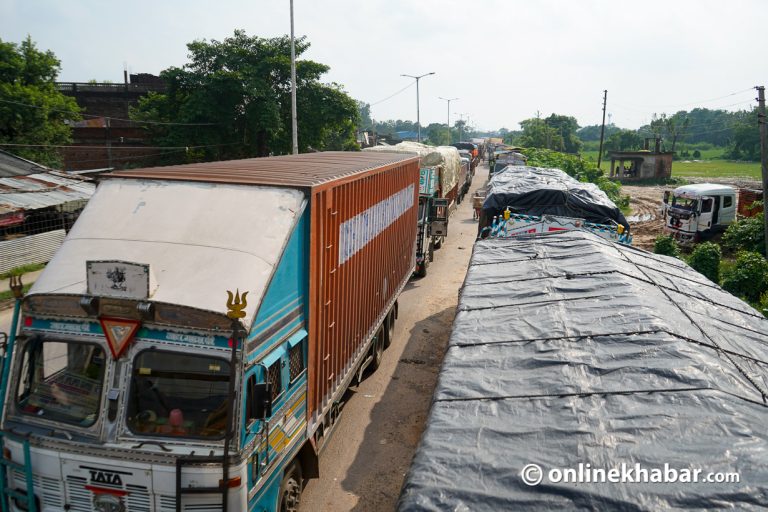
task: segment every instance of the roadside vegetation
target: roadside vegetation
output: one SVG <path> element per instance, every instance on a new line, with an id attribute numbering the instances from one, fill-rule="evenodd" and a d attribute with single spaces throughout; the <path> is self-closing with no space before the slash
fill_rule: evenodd
<path id="1" fill-rule="evenodd" d="M 528 148 L 520 150 L 528 159 L 528 165 L 539 167 L 556 168 L 562 170 L 580 181 L 595 183 L 621 210 L 628 210 L 630 197 L 621 193 L 621 183 L 608 179 L 601 170 L 597 168 L 596 162 L 589 158 L 581 158 L 580 156 L 546 149 L 534 148 Z"/>
<path id="2" fill-rule="evenodd" d="M 748 302 L 768 317 L 768 260 L 766 260 L 766 248 L 762 212 L 754 217 L 741 219 L 729 226 L 722 238 L 720 243 L 708 242 L 697 244 L 690 253 L 684 254 L 670 235 L 661 235 L 655 239 L 654 253 L 681 258 L 695 269 L 724 289 Z M 762 203 L 758 202 L 754 204 L 762 207 Z"/>

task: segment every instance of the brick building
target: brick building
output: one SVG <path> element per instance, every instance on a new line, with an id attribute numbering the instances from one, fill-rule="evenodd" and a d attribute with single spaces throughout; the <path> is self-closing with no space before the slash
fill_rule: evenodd
<path id="1" fill-rule="evenodd" d="M 57 83 L 58 90 L 64 94 L 73 97 L 86 115 L 83 121 L 75 123 L 73 130 L 74 147 L 63 149 L 64 170 L 71 171 L 110 168 L 124 168 L 130 165 L 151 165 L 153 156 L 159 154 L 158 150 L 150 148 L 143 125 L 129 121 L 129 108 L 138 104 L 139 98 L 150 92 L 162 92 L 166 90 L 166 84 L 159 77 L 149 74 L 130 74 L 130 81 L 127 74 L 123 84 L 61 82 Z"/>

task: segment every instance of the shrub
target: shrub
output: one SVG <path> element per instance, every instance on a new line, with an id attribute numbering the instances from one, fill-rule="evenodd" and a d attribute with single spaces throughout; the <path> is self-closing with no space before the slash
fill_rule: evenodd
<path id="1" fill-rule="evenodd" d="M 676 242 L 672 236 L 668 235 L 660 235 L 656 237 L 654 244 L 654 252 L 657 254 L 667 255 L 668 256 L 679 257 L 680 253 L 679 248 Z"/>
<path id="2" fill-rule="evenodd" d="M 692 155 L 694 159 L 700 159 L 701 157 L 701 152 L 697 149 L 693 151 Z"/>
<path id="3" fill-rule="evenodd" d="M 720 265 L 721 253 L 720 246 L 711 242 L 706 242 L 696 246 L 691 255 L 688 262 L 690 266 L 715 283 L 720 283 Z"/>
<path id="4" fill-rule="evenodd" d="M 724 276 L 722 285 L 724 289 L 751 302 L 755 302 L 759 300 L 762 294 L 768 290 L 768 261 L 760 254 L 756 252 L 743 251 L 738 254 L 734 267 Z"/>
<path id="5" fill-rule="evenodd" d="M 722 243 L 725 248 L 731 251 L 749 251 L 758 252 L 765 255 L 764 215 L 760 213 L 755 216 L 736 221 L 728 227 L 722 238 Z"/>

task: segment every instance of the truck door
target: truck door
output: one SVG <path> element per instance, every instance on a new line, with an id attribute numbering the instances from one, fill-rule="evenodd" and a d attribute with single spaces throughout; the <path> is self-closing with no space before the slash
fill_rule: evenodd
<path id="1" fill-rule="evenodd" d="M 711 229 L 713 224 L 714 204 L 717 198 L 703 196 L 701 199 L 701 205 L 698 223 L 697 231 L 703 231 Z"/>
<path id="2" fill-rule="evenodd" d="M 717 224 L 721 226 L 728 226 L 736 220 L 736 205 L 735 194 L 732 195 L 725 195 L 721 197 L 722 203 L 719 214 L 719 218 Z"/>

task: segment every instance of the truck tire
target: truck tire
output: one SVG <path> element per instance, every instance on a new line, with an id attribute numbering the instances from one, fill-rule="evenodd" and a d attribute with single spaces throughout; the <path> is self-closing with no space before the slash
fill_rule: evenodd
<path id="1" fill-rule="evenodd" d="M 300 499 L 303 488 L 303 482 L 301 466 L 295 460 L 286 471 L 280 486 L 279 496 L 280 502 L 280 512 L 298 512 L 300 503 Z"/>
<path id="2" fill-rule="evenodd" d="M 370 364 L 370 372 L 373 373 L 379 368 L 383 359 L 384 345 L 384 331 L 383 327 L 380 327 L 373 342 L 372 347 L 372 353 L 373 359 Z"/>
<path id="3" fill-rule="evenodd" d="M 391 344 L 394 337 L 394 333 L 395 313 L 393 308 L 389 313 L 385 321 L 386 323 L 386 327 L 384 341 L 384 349 L 388 348 Z"/>
<path id="4" fill-rule="evenodd" d="M 441 237 L 434 237 L 433 240 L 433 247 L 436 251 L 437 250 L 441 248 L 443 243 L 444 237 L 440 236 Z"/>

